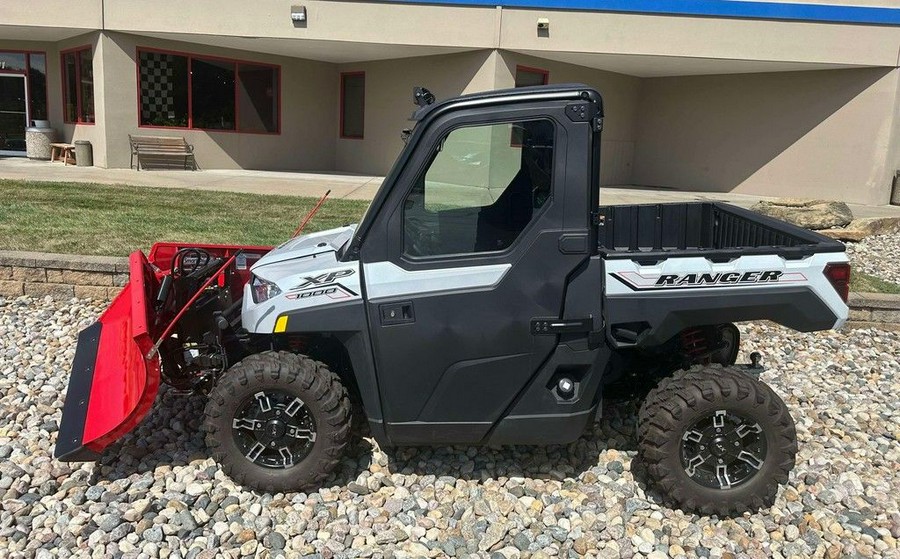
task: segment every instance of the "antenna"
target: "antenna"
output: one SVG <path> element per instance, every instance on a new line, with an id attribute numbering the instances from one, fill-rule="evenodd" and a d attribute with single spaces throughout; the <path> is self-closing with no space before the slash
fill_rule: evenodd
<path id="1" fill-rule="evenodd" d="M 329 195 L 331 191 L 330 188 L 319 200 L 317 203 L 307 215 L 294 232 L 291 238 L 297 237 L 302 231 L 307 224 L 317 212 L 323 204 Z"/>

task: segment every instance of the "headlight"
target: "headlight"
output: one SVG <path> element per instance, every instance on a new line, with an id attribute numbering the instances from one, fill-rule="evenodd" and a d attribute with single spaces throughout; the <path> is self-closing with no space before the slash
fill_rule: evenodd
<path id="1" fill-rule="evenodd" d="M 280 288 L 275 283 L 267 281 L 254 275 L 251 281 L 251 292 L 254 303 L 261 303 L 281 293 Z"/>

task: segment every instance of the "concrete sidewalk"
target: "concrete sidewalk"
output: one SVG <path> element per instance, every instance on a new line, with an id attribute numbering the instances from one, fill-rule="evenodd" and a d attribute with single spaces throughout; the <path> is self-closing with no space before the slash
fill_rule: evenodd
<path id="1" fill-rule="evenodd" d="M 318 197 L 331 190 L 330 198 L 370 200 L 375 194 L 385 177 L 330 173 L 310 173 L 243 170 L 204 170 L 200 171 L 108 169 L 89 167 L 66 166 L 58 162 L 34 161 L 18 157 L 0 157 L 0 179 L 111 184 L 251 193 L 257 194 Z M 731 193 L 690 191 L 622 185 L 602 187 L 601 204 L 608 205 L 697 201 L 722 201 L 748 208 L 760 200 L 770 200 L 774 198 Z M 850 204 L 854 217 L 900 217 L 900 206 L 870 206 Z"/>
<path id="2" fill-rule="evenodd" d="M 343 174 L 284 172 L 246 170 L 204 170 L 198 171 L 162 170 L 105 169 L 94 167 L 65 166 L 60 162 L 35 161 L 16 157 L 0 157 L 0 179 L 109 184 L 235 192 L 276 195 L 319 197 L 331 189 L 330 198 L 372 199 L 384 177 Z"/>

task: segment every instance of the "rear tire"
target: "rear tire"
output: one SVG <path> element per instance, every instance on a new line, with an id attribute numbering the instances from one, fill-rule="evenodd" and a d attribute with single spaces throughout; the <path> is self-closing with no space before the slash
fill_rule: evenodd
<path id="1" fill-rule="evenodd" d="M 649 393 L 640 409 L 638 430 L 640 454 L 650 481 L 671 505 L 693 512 L 726 516 L 757 510 L 773 503 L 780 484 L 786 483 L 794 466 L 797 447 L 795 426 L 786 405 L 767 385 L 734 368 L 707 366 L 679 372 L 662 381 Z"/>
<path id="2" fill-rule="evenodd" d="M 211 393 L 205 411 L 206 444 L 224 472 L 239 484 L 270 493 L 307 489 L 321 484 L 338 463 L 349 438 L 351 423 L 351 410 L 347 392 L 339 378 L 324 365 L 305 356 L 282 352 L 266 352 L 247 357 L 232 367 L 219 379 Z"/>

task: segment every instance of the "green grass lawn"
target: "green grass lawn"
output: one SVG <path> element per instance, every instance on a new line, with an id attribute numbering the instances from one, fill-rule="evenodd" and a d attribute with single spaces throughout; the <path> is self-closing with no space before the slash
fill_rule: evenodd
<path id="1" fill-rule="evenodd" d="M 860 292 L 877 293 L 900 294 L 900 285 L 886 281 L 871 275 L 856 270 L 852 270 L 851 275 L 851 291 Z"/>
<path id="2" fill-rule="evenodd" d="M 0 249 L 124 256 L 137 249 L 147 250 L 156 241 L 185 241 L 203 243 L 221 243 L 273 245 L 287 240 L 318 199 L 313 198 L 111 185 L 0 180 Z M 304 231 L 312 232 L 357 222 L 368 205 L 367 201 L 328 199 Z"/>
<path id="3" fill-rule="evenodd" d="M 0 249 L 124 256 L 137 249 L 147 250 L 156 241 L 274 245 L 287 239 L 318 200 L 314 198 L 142 187 L 134 186 L 0 180 Z M 328 199 L 306 229 L 306 233 L 357 222 L 368 205 L 367 201 Z M 900 286 L 854 270 L 851 285 L 852 291 L 900 293 Z"/>

